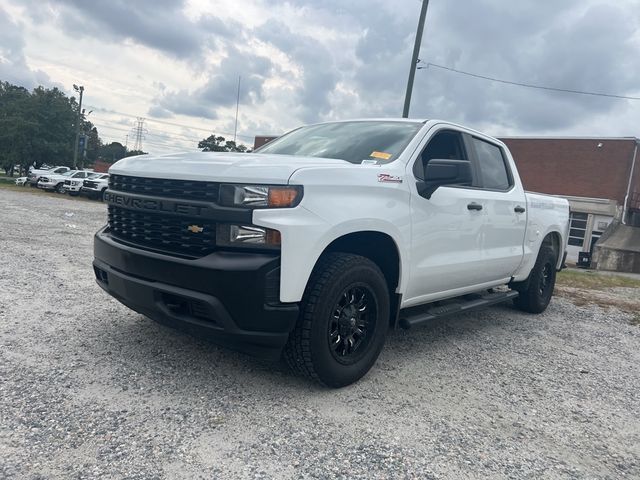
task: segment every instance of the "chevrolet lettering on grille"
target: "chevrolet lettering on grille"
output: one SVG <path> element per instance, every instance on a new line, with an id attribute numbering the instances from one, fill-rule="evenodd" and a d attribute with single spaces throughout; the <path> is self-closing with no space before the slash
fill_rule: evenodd
<path id="1" fill-rule="evenodd" d="M 140 198 L 107 191 L 104 198 L 109 204 L 118 205 L 137 210 L 173 213 L 185 215 L 194 215 L 199 216 L 203 214 L 207 207 L 162 199 Z"/>

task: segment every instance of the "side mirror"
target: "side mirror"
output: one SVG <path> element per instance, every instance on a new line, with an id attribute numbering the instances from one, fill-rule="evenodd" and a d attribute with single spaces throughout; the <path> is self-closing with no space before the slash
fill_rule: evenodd
<path id="1" fill-rule="evenodd" d="M 452 185 L 469 186 L 472 184 L 472 180 L 471 165 L 469 161 L 465 160 L 437 159 L 432 159 L 427 164 L 424 175 L 424 180 L 417 181 L 417 189 L 419 194 L 428 199 L 439 187 Z"/>

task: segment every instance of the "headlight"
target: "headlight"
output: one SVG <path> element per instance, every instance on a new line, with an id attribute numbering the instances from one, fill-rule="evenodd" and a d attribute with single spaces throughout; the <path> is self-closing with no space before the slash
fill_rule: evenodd
<path id="1" fill-rule="evenodd" d="M 287 208 L 294 207 L 299 204 L 302 198 L 303 191 L 301 186 L 283 186 L 223 184 L 220 188 L 220 203 L 225 206 L 252 208 Z"/>
<path id="2" fill-rule="evenodd" d="M 248 225 L 218 224 L 216 235 L 216 245 L 224 247 L 261 248 L 276 249 L 280 248 L 281 238 L 279 231 L 256 226 Z"/>

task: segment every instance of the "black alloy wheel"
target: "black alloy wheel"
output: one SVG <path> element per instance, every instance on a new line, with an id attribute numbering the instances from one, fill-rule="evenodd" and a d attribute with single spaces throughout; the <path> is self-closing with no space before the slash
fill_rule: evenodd
<path id="1" fill-rule="evenodd" d="M 339 363 L 350 364 L 356 362 L 361 353 L 365 351 L 374 334 L 377 310 L 375 303 L 375 296 L 365 284 L 359 284 L 347 288 L 341 295 L 334 307 L 333 317 L 329 324 L 328 340 L 334 357 Z"/>

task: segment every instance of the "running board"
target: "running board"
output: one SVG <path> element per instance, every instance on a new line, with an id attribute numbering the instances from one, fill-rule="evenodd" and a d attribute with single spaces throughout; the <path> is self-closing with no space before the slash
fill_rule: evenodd
<path id="1" fill-rule="evenodd" d="M 453 299 L 454 303 L 438 306 L 431 306 L 427 305 L 422 308 L 418 307 L 412 307 L 400 312 L 400 319 L 399 324 L 401 328 L 407 329 L 427 323 L 441 318 L 482 308 L 507 301 L 518 296 L 518 292 L 514 290 L 504 292 L 488 293 L 481 295 L 468 295 L 457 299 Z"/>

